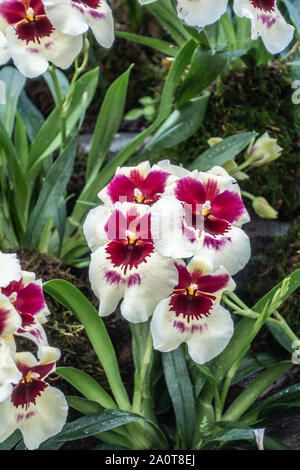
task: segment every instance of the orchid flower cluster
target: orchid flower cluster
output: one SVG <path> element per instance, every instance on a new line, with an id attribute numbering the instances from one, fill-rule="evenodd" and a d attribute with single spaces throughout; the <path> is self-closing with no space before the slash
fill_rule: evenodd
<path id="1" fill-rule="evenodd" d="M 12 58 L 16 66 L 25 77 L 32 78 L 41 75 L 48 69 L 49 61 L 63 69 L 69 68 L 83 47 L 83 35 L 90 27 L 98 43 L 106 48 L 110 48 L 114 40 L 114 27 L 111 9 L 105 1 L 95 0 L 0 0 L 0 66 Z"/>
<path id="2" fill-rule="evenodd" d="M 113 179 L 98 195 L 103 204 L 90 211 L 84 224 L 84 234 L 92 252 L 89 272 L 91 287 L 100 301 L 99 314 L 104 317 L 114 312 L 122 299 L 120 307 L 121 313 L 129 322 L 136 323 L 145 322 L 152 317 L 150 326 L 155 350 L 168 352 L 178 348 L 181 343 L 187 343 L 190 356 L 196 363 L 203 364 L 218 355 L 225 348 L 233 334 L 233 322 L 229 313 L 220 303 L 222 292 L 235 290 L 235 283 L 231 277 L 244 267 L 249 259 L 251 250 L 248 236 L 240 227 L 250 220 L 242 200 L 237 182 L 223 167 L 215 167 L 206 172 L 190 171 L 162 160 L 151 168 L 150 162 L 143 162 L 134 167 L 119 167 Z"/>
<path id="3" fill-rule="evenodd" d="M 64 394 L 59 390 L 49 385 L 45 380 L 50 373 L 54 372 L 60 353 L 58 349 L 49 346 L 43 325 L 47 320 L 48 310 L 43 293 L 41 280 L 36 280 L 34 273 L 22 271 L 20 263 L 15 254 L 8 254 L 0 253 L 0 417 L 0 443 L 6 440 L 16 429 L 20 429 L 23 435 L 25 445 L 29 450 L 38 448 L 41 442 L 60 432 L 67 419 L 68 407 Z M 33 341 L 37 347 L 38 360 L 33 353 L 28 351 L 17 352 L 15 336 Z"/>
<path id="4" fill-rule="evenodd" d="M 293 38 L 294 32 L 294 27 L 286 22 L 284 18 L 278 9 L 276 0 L 234 0 L 233 6 L 234 12 L 238 17 L 247 18 L 251 21 L 251 38 L 255 40 L 261 37 L 268 51 L 273 54 L 277 54 L 286 48 Z M 212 24 L 219 20 L 226 11 L 228 4 L 228 0 L 178 0 L 177 8 L 178 16 L 188 24 L 188 25 L 202 27 Z"/>

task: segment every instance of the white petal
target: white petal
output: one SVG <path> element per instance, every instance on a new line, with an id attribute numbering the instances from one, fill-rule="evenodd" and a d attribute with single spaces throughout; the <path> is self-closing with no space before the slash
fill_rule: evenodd
<path id="1" fill-rule="evenodd" d="M 92 30 L 98 43 L 102 46 L 106 48 L 110 48 L 114 41 L 114 23 L 111 9 L 105 1 L 101 1 L 100 6 L 96 9 L 87 9 L 85 16 L 85 18 Z"/>
<path id="2" fill-rule="evenodd" d="M 225 12 L 228 4 L 228 0 L 178 0 L 177 10 L 179 18 L 183 19 L 188 25 L 195 26 L 203 27 L 207 25 L 211 24 L 217 21 Z"/>
<path id="3" fill-rule="evenodd" d="M 83 228 L 84 235 L 86 239 L 88 245 L 91 250 L 94 251 L 101 246 L 108 242 L 107 234 L 104 228 L 107 221 L 111 214 L 113 210 L 112 206 L 101 205 L 95 208 L 90 211 L 84 223 Z"/>
<path id="4" fill-rule="evenodd" d="M 17 368 L 14 360 L 16 349 L 14 343 L 4 340 L 0 338 L 0 402 L 4 401 L 11 393 L 13 388 L 13 384 L 18 384 L 22 378 L 22 374 Z"/>
<path id="5" fill-rule="evenodd" d="M 7 287 L 11 281 L 16 280 L 14 281 L 19 281 L 21 277 L 21 269 L 20 262 L 17 258 L 16 254 L 5 254 L 0 251 L 0 287 Z"/>
<path id="6" fill-rule="evenodd" d="M 0 65 L 5 64 L 10 58 L 10 52 L 9 52 L 7 40 L 5 35 L 0 31 Z"/>
<path id="7" fill-rule="evenodd" d="M 105 252 L 105 246 L 97 249 L 91 256 L 91 261 L 89 271 L 89 276 L 92 289 L 100 301 L 99 312 L 100 316 L 105 316 L 109 315 L 115 311 L 118 305 L 119 301 L 123 298 L 125 282 L 122 271 L 120 269 L 114 268 L 110 261 L 108 260 L 106 250 Z"/>
<path id="8" fill-rule="evenodd" d="M 237 227 L 232 226 L 225 236 L 220 238 L 216 237 L 211 239 L 213 245 L 208 246 L 205 242 L 203 248 L 199 251 L 198 255 L 212 261 L 214 269 L 218 269 L 221 264 L 232 276 L 242 269 L 243 269 L 250 259 L 251 251 L 250 241 L 248 236 L 244 231 Z M 217 247 L 218 240 L 220 241 Z"/>
<path id="9" fill-rule="evenodd" d="M 174 312 L 170 311 L 169 305 L 170 301 L 170 298 L 166 298 L 161 301 L 156 308 L 153 315 L 150 325 L 151 332 L 153 339 L 153 343 L 154 349 L 158 350 L 162 352 L 168 352 L 178 348 L 179 345 L 187 339 L 188 333 L 177 328 L 176 327 L 176 316 Z"/>
<path id="10" fill-rule="evenodd" d="M 124 300 L 121 305 L 121 313 L 127 320 L 133 323 L 145 322 L 153 313 L 156 307 L 161 300 L 169 296 L 178 282 L 178 272 L 172 259 L 164 257 L 159 254 L 154 252 L 147 258 L 147 262 L 141 264 L 133 273 L 132 269 L 127 275 L 127 281 L 124 296 Z"/>
<path id="11" fill-rule="evenodd" d="M 50 37 L 42 42 L 44 56 L 51 62 L 58 67 L 65 69 L 69 68 L 72 64 L 75 58 L 80 52 L 82 48 L 83 43 L 83 39 L 81 35 L 77 36 L 73 36 L 64 34 L 56 30 L 54 30 Z"/>
<path id="12" fill-rule="evenodd" d="M 23 435 L 25 445 L 30 450 L 37 449 L 41 443 L 60 432 L 66 421 L 68 412 L 68 406 L 63 393 L 58 389 L 48 386 L 36 400 L 36 405 L 32 404 L 26 409 L 18 407 L 14 407 L 12 403 L 8 400 L 4 402 L 0 403 L 0 412 L 1 416 L 0 429 L 0 442 L 2 442 L 16 429 L 20 429 Z"/>
<path id="13" fill-rule="evenodd" d="M 203 327 L 201 330 L 197 330 L 191 334 L 187 341 L 189 353 L 193 361 L 200 364 L 203 364 L 209 361 L 221 353 L 225 348 L 229 342 L 234 332 L 234 326 L 229 312 L 220 305 L 217 302 L 212 309 L 210 314 L 203 322 Z"/>
<path id="14" fill-rule="evenodd" d="M 50 21 L 57 30 L 65 34 L 76 36 L 84 33 L 88 30 L 88 26 L 85 20 L 84 16 L 85 8 L 78 4 L 74 3 L 70 0 L 43 0 L 45 11 Z"/>
<path id="15" fill-rule="evenodd" d="M 160 254 L 175 258 L 187 258 L 193 256 L 196 252 L 200 250 L 203 244 L 203 239 L 202 235 L 192 228 L 188 228 L 193 234 L 196 241 L 192 242 L 183 234 L 184 214 L 183 205 L 176 198 L 165 196 L 152 206 L 151 213 L 151 232 L 155 247 Z"/>
<path id="16" fill-rule="evenodd" d="M 182 178 L 186 176 L 190 175 L 191 172 L 180 166 L 174 165 L 168 160 L 164 160 L 157 163 L 158 168 L 179 178 Z"/>
<path id="17" fill-rule="evenodd" d="M 18 328 L 21 326 L 22 322 L 21 318 L 19 314 L 13 306 L 8 298 L 4 295 L 0 293 L 0 336 L 5 337 L 9 336 L 17 332 Z"/>

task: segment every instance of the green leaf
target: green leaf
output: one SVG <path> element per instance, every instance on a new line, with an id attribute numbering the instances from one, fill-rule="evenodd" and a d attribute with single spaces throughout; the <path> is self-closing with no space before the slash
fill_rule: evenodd
<path id="1" fill-rule="evenodd" d="M 25 245 L 32 249 L 36 247 L 45 225 L 49 218 L 54 218 L 58 206 L 72 173 L 76 151 L 77 141 L 76 137 L 74 137 L 65 150 L 56 160 L 52 166 L 43 183 L 42 188 L 35 206 L 31 214 L 24 240 Z"/>
<path id="2" fill-rule="evenodd" d="M 118 405 L 122 409 L 130 409 L 130 404 L 126 390 L 121 378 L 116 355 L 109 336 L 105 327 L 104 323 L 93 306 L 77 288 L 67 281 L 61 280 L 53 280 L 44 284 L 44 290 L 53 297 L 65 307 L 74 313 L 77 318 L 83 325 L 94 349 L 102 365 L 110 386 L 111 390 Z"/>
<path id="3" fill-rule="evenodd" d="M 83 371 L 70 367 L 59 367 L 55 370 L 57 374 L 62 377 L 66 380 L 83 395 L 89 400 L 96 402 L 102 407 L 112 409 L 116 409 L 117 407 L 114 401 L 110 396 L 93 378 Z"/>
<path id="4" fill-rule="evenodd" d="M 271 367 L 256 378 L 234 401 L 229 407 L 224 414 L 222 419 L 225 421 L 237 421 L 249 408 L 259 397 L 262 393 L 280 377 L 288 371 L 293 365 L 290 361 L 283 361 Z"/>
<path id="5" fill-rule="evenodd" d="M 234 158 L 249 145 L 250 141 L 254 138 L 256 134 L 249 132 L 245 133 L 237 134 L 226 138 L 216 145 L 202 153 L 199 157 L 197 157 L 189 167 L 189 170 L 199 169 L 197 170 L 201 171 L 206 171 L 215 166 L 222 166 L 228 161 Z"/>
<path id="6" fill-rule="evenodd" d="M 132 41 L 136 43 L 144 45 L 149 47 L 160 52 L 161 52 L 167 56 L 171 57 L 175 57 L 178 50 L 178 48 L 171 43 L 162 40 L 149 37 L 130 33 L 126 32 L 116 31 L 116 37 Z"/>
<path id="7" fill-rule="evenodd" d="M 7 438 L 4 442 L 0 443 L 0 451 L 10 450 L 14 448 L 22 438 L 22 434 L 21 434 L 20 430 L 17 430 Z"/>
<path id="8" fill-rule="evenodd" d="M 24 90 L 23 90 L 20 96 L 18 103 L 18 111 L 23 122 L 28 136 L 31 142 L 35 139 L 40 130 L 40 129 L 44 122 L 44 117 L 42 113 L 38 109 L 31 101 L 26 94 Z"/>
<path id="9" fill-rule="evenodd" d="M 0 120 L 3 124 L 6 130 L 8 135 L 11 136 L 13 130 L 17 105 L 20 94 L 25 86 L 26 80 L 25 78 L 16 68 L 8 66 L 4 66 L 0 71 L 0 81 L 3 81 L 5 85 L 5 104 L 0 104 Z"/>
<path id="10" fill-rule="evenodd" d="M 69 90 L 70 84 L 68 79 L 64 73 L 59 69 L 55 69 L 55 71 L 59 85 L 61 93 L 63 100 L 66 96 Z M 51 92 L 51 93 L 56 105 L 58 104 L 58 101 L 54 85 L 51 76 L 51 75 L 48 71 L 43 74 L 43 77 L 47 84 Z"/>
<path id="11" fill-rule="evenodd" d="M 109 88 L 106 94 L 98 116 L 94 132 L 89 155 L 86 174 L 86 180 L 93 179 L 98 173 L 109 151 L 112 142 L 115 135 L 119 129 L 123 116 L 125 107 L 129 78 L 132 67 L 131 65 L 128 70 L 115 80 Z"/>
<path id="12" fill-rule="evenodd" d="M 249 354 L 243 358 L 236 373 L 234 378 L 230 384 L 233 385 L 237 383 L 256 372 L 265 368 L 273 365 L 277 362 L 277 358 L 267 353 L 260 353 L 256 354 Z"/>
<path id="13" fill-rule="evenodd" d="M 224 68 L 227 63 L 228 59 L 226 55 L 221 53 L 215 53 L 197 48 L 194 54 L 190 68 L 190 69 L 182 85 L 179 97 L 177 101 L 177 106 L 179 107 L 184 103 L 189 101 L 196 96 L 197 96 L 215 81 Z"/>
<path id="14" fill-rule="evenodd" d="M 66 398 L 68 405 L 74 409 L 86 415 L 91 415 L 91 414 L 99 412 L 103 410 L 103 407 L 98 403 L 94 401 L 86 399 L 81 397 L 68 395 Z"/>
<path id="15" fill-rule="evenodd" d="M 195 402 L 193 393 L 193 389 L 190 378 L 188 369 L 182 348 L 181 347 L 174 351 L 162 354 L 162 359 L 165 378 L 167 386 L 173 406 L 176 418 L 178 429 L 184 448 L 190 449 L 196 426 L 196 415 Z"/>
<path id="16" fill-rule="evenodd" d="M 206 92 L 202 96 L 194 99 L 189 102 L 184 104 L 180 109 L 176 109 L 163 124 L 143 150 L 138 156 L 139 161 L 151 154 L 152 158 L 154 154 L 168 148 L 171 148 L 192 136 L 196 133 L 203 121 L 205 114 L 210 93 Z"/>
<path id="17" fill-rule="evenodd" d="M 29 155 L 31 172 L 34 173 L 46 157 L 59 147 L 61 142 L 60 112 L 57 106 L 44 123 L 31 146 Z M 66 124 L 67 136 L 70 136 L 76 125 L 88 107 L 94 95 L 98 82 L 98 77 L 99 71 L 97 67 L 82 76 L 76 83 L 74 89 L 66 115 Z"/>
<path id="18" fill-rule="evenodd" d="M 189 40 L 189 35 L 185 29 L 177 14 L 174 10 L 171 5 L 170 0 L 159 0 L 158 2 L 148 5 L 147 8 L 157 19 L 168 32 L 176 43 L 181 47 L 188 38 Z"/>

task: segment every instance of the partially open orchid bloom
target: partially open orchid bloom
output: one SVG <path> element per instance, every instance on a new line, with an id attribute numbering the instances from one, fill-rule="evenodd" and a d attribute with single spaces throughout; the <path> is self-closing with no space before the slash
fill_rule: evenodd
<path id="1" fill-rule="evenodd" d="M 210 172 L 200 172 L 196 170 L 167 188 L 164 195 L 151 209 L 151 232 L 156 248 L 162 255 L 177 258 L 188 258 L 198 254 L 213 260 L 215 268 L 222 265 L 233 275 L 244 267 L 250 256 L 250 247 L 249 238 L 240 227 L 250 220 L 242 200 L 237 182 L 222 167 L 214 167 Z"/>
<path id="2" fill-rule="evenodd" d="M 229 312 L 219 304 L 223 290 L 232 291 L 236 285 L 226 270 L 222 267 L 214 271 L 212 264 L 203 261 L 203 258 L 195 257 L 190 262 L 187 267 L 183 264 L 176 263 L 179 276 L 179 280 L 171 296 L 162 300 L 155 309 L 151 323 L 151 330 L 155 349 L 164 352 L 168 352 L 178 348 L 183 342 L 187 343 L 190 356 L 197 363 L 202 364 L 209 361 L 222 352 L 230 340 L 234 331 L 233 322 Z"/>
<path id="3" fill-rule="evenodd" d="M 104 189 L 99 192 L 98 196 L 104 203 L 113 204 L 117 202 L 129 202 L 137 204 L 141 204 L 152 205 L 159 199 L 167 186 L 176 180 L 176 177 L 164 170 L 158 165 L 151 167 L 149 162 L 144 162 L 134 167 L 119 167 L 112 181 Z"/>
<path id="4" fill-rule="evenodd" d="M 169 295 L 177 281 L 178 275 L 173 260 L 162 256 L 154 251 L 154 247 L 150 232 L 150 216 L 149 207 L 144 205 L 135 205 L 128 203 L 116 203 L 115 208 L 103 227 L 109 242 L 92 252 L 89 274 L 92 289 L 100 301 L 99 314 L 104 317 L 115 311 L 121 299 L 124 298 L 121 307 L 121 313 L 129 321 L 135 323 L 146 321 L 152 314 L 159 301 Z"/>
<path id="5" fill-rule="evenodd" d="M 6 373 L 6 382 L 13 378 L 13 387 L 8 397 L 4 400 L 0 402 L 0 442 L 5 441 L 16 429 L 20 429 L 23 435 L 25 445 L 30 450 L 37 449 L 42 442 L 60 432 L 66 421 L 68 410 L 68 406 L 65 397 L 61 391 L 48 385 L 45 381 L 46 377 L 55 370 L 56 363 L 60 356 L 60 352 L 56 348 L 48 347 L 44 347 L 40 352 L 40 361 L 37 361 L 34 355 L 29 352 L 24 352 L 16 353 L 12 358 L 15 364 L 15 370 L 7 369 L 0 370 L 0 376 L 4 382 Z M 20 373 L 20 379 L 16 382 L 15 376 Z"/>
<path id="6" fill-rule="evenodd" d="M 22 373 L 16 368 L 14 360 L 15 355 L 16 351 L 15 343 L 10 341 L 6 341 L 0 338 L 0 402 L 4 401 L 11 395 L 14 385 L 18 384 L 22 378 Z"/>
<path id="7" fill-rule="evenodd" d="M 8 25 L 7 29 L 5 33 L 10 54 L 16 66 L 25 77 L 32 78 L 41 75 L 46 71 L 49 65 L 49 61 L 61 68 L 66 69 L 71 66 L 74 59 L 79 53 L 82 47 L 82 35 L 75 36 L 67 35 L 55 29 L 45 12 L 42 0 L 0 0 L 0 16 Z"/>
<path id="8" fill-rule="evenodd" d="M 228 0 L 178 0 L 177 10 L 179 18 L 185 21 L 188 25 L 193 26 L 203 27 L 211 24 L 216 22 L 225 13 L 227 8 Z"/>
<path id="9" fill-rule="evenodd" d="M 278 213 L 268 202 L 265 198 L 261 197 L 257 197 L 252 201 L 252 206 L 257 215 L 262 218 L 269 219 L 277 219 L 278 217 Z"/>
<path id="10" fill-rule="evenodd" d="M 285 49 L 293 39 L 294 31 L 294 27 L 286 23 L 276 4 L 276 0 L 234 0 L 234 11 L 237 16 L 249 18 L 251 20 L 252 30 L 252 39 L 255 40 L 261 37 L 268 51 L 273 54 L 279 53 Z"/>
<path id="11" fill-rule="evenodd" d="M 90 26 L 99 44 L 106 48 L 110 48 L 114 40 L 114 23 L 111 9 L 105 0 L 43 0 L 44 7 L 49 18 L 53 25 L 60 31 L 66 34 L 76 36 L 86 32 Z"/>
<path id="12" fill-rule="evenodd" d="M 0 288 L 8 286 L 9 283 L 14 280 L 19 281 L 21 277 L 21 268 L 19 260 L 17 258 L 16 254 L 6 254 L 0 251 Z"/>
<path id="13" fill-rule="evenodd" d="M 7 286 L 0 289 L 0 337 L 6 337 L 13 334 L 25 337 L 33 341 L 40 347 L 48 344 L 45 332 L 41 325 L 47 321 L 46 317 L 49 313 L 44 297 L 41 280 L 35 280 L 35 274 L 23 271 L 20 281 L 13 281 Z"/>
<path id="14" fill-rule="evenodd" d="M 281 156 L 283 149 L 278 144 L 276 139 L 269 136 L 268 132 L 266 132 L 256 140 L 251 142 L 245 154 L 245 158 L 251 161 L 251 166 L 258 167 L 267 164 L 271 163 L 276 160 Z"/>

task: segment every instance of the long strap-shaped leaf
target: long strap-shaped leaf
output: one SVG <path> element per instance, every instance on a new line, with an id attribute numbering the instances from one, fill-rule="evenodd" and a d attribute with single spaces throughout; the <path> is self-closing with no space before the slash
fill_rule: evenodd
<path id="1" fill-rule="evenodd" d="M 70 282 L 63 280 L 53 280 L 44 284 L 44 290 L 73 313 L 84 326 L 88 336 L 97 355 L 102 365 L 114 397 L 119 407 L 124 410 L 129 410 L 131 407 L 126 390 L 121 378 L 118 364 L 115 352 L 109 336 L 102 320 L 99 316 L 97 311 L 84 295 L 74 286 Z"/>

